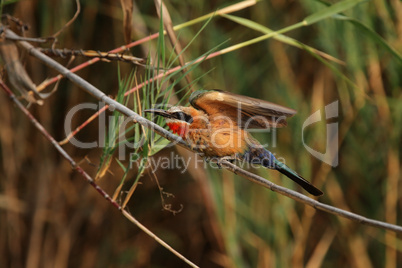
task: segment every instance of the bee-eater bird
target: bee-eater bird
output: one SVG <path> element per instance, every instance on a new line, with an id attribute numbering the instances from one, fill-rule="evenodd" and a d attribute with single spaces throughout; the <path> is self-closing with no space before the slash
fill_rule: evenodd
<path id="1" fill-rule="evenodd" d="M 293 116 L 297 111 L 273 103 L 220 90 L 199 90 L 192 93 L 189 100 L 192 107 L 175 106 L 168 110 L 152 109 L 143 111 L 148 112 L 165 117 L 169 128 L 189 143 L 192 148 L 202 153 L 206 158 L 215 158 L 244 160 L 254 164 L 259 164 L 267 168 L 277 170 L 297 183 L 312 195 L 319 196 L 324 193 L 283 163 L 276 159 L 274 155 L 266 149 L 248 133 L 246 129 L 267 129 L 287 126 L 286 118 Z"/>

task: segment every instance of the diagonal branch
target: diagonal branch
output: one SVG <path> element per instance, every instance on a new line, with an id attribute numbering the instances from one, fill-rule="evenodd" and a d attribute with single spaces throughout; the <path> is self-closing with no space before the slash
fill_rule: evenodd
<path id="1" fill-rule="evenodd" d="M 168 244 L 153 233 L 143 225 L 132 215 L 127 211 L 122 208 L 122 206 L 115 201 L 100 187 L 96 184 L 94 179 L 83 170 L 70 156 L 57 142 L 46 130 L 34 117 L 24 106 L 4 83 L 0 78 L 0 86 L 6 93 L 10 98 L 30 120 L 34 125 L 53 145 L 60 154 L 68 161 L 69 161 L 73 169 L 77 171 L 92 187 L 110 203 L 122 213 L 127 219 L 133 223 L 148 235 L 185 262 L 192 267 L 199 267 L 193 263 L 175 250 Z"/>
<path id="2" fill-rule="evenodd" d="M 264 187 L 288 197 L 294 200 L 310 206 L 322 211 L 349 219 L 367 225 L 379 228 L 381 228 L 393 231 L 397 233 L 402 233 L 402 226 L 391 224 L 381 221 L 375 220 L 344 210 L 338 208 L 327 204 L 322 203 L 297 192 L 273 183 L 257 175 L 240 168 L 237 166 L 225 160 L 224 160 L 219 163 L 224 167 L 238 175 L 239 175 L 251 181 Z"/>
<path id="3" fill-rule="evenodd" d="M 19 41 L 20 46 L 26 49 L 32 55 L 50 67 L 58 71 L 76 85 L 98 99 L 113 107 L 121 113 L 132 119 L 133 121 L 142 125 L 154 131 L 165 138 L 179 145 L 191 150 L 190 146 L 183 141 L 180 137 L 174 135 L 168 131 L 152 122 L 144 118 L 128 108 L 107 96 L 98 89 L 77 75 L 71 72 L 66 68 L 45 55 L 28 43 L 24 41 Z M 249 180 L 273 191 L 286 196 L 292 199 L 328 213 L 346 218 L 364 224 L 379 228 L 385 229 L 402 234 L 402 226 L 395 225 L 367 218 L 354 213 L 337 208 L 317 201 L 301 194 L 297 192 L 277 185 L 255 174 L 246 171 L 226 161 L 222 161 L 221 163 L 224 167 L 233 172 L 236 173 Z M 10 30 L 6 30 L 6 37 L 16 38 L 18 36 Z"/>

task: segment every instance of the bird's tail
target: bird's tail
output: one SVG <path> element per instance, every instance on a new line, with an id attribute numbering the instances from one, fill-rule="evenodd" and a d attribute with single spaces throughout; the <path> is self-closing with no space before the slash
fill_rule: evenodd
<path id="1" fill-rule="evenodd" d="M 244 159 L 245 159 L 252 163 L 257 163 L 267 168 L 278 170 L 280 172 L 298 184 L 308 192 L 315 196 L 320 196 L 324 193 L 309 182 L 301 176 L 287 166 L 283 163 L 276 159 L 272 153 L 265 149 L 251 149 L 244 154 Z"/>
<path id="2" fill-rule="evenodd" d="M 277 170 L 298 184 L 306 190 L 306 191 L 315 196 L 319 196 L 323 195 L 323 192 L 317 188 L 301 176 L 287 166 L 283 163 L 275 159 L 275 169 Z"/>

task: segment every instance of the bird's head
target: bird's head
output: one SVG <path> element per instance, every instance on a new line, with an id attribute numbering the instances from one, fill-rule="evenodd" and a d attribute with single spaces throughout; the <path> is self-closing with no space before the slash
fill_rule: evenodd
<path id="1" fill-rule="evenodd" d="M 165 117 L 168 126 L 174 133 L 179 135 L 182 137 L 186 137 L 189 127 L 194 121 L 194 119 L 200 116 L 201 111 L 197 110 L 192 107 L 175 106 L 170 108 L 169 110 L 157 109 L 152 109 L 144 110 L 144 112 L 149 113 L 153 113 L 153 114 Z"/>

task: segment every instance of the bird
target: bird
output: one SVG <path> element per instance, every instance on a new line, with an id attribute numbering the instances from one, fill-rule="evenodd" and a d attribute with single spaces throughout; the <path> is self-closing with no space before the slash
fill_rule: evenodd
<path id="1" fill-rule="evenodd" d="M 167 125 L 173 133 L 178 135 L 186 141 L 192 149 L 200 153 L 208 159 L 216 159 L 237 160 L 260 165 L 266 168 L 276 170 L 288 177 L 314 196 L 320 196 L 324 193 L 279 160 L 268 150 L 257 141 L 247 130 L 252 129 L 266 129 L 283 127 L 287 125 L 286 119 L 296 114 L 295 110 L 266 101 L 221 90 L 206 90 L 202 89 L 193 92 L 189 99 L 190 107 L 174 106 L 169 109 L 148 109 L 143 112 L 164 117 Z"/>

